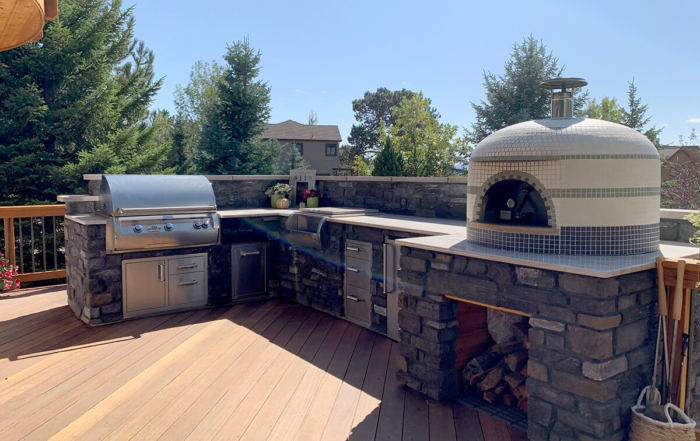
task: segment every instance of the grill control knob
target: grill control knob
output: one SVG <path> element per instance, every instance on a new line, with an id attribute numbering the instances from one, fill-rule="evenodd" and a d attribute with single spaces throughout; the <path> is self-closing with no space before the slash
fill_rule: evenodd
<path id="1" fill-rule="evenodd" d="M 170 231 L 174 228 L 173 227 L 172 223 L 166 223 L 164 227 L 166 231 Z"/>
<path id="2" fill-rule="evenodd" d="M 141 225 L 137 224 L 138 225 L 135 225 L 133 229 L 134 231 L 134 232 L 138 233 L 142 232 L 143 228 Z"/>
<path id="3" fill-rule="evenodd" d="M 208 229 L 210 225 L 208 221 L 205 221 L 202 225 L 202 227 L 206 229 L 207 227 Z"/>
<path id="4" fill-rule="evenodd" d="M 202 227 L 202 223 L 199 221 L 195 221 L 193 225 L 195 229 L 200 229 Z"/>

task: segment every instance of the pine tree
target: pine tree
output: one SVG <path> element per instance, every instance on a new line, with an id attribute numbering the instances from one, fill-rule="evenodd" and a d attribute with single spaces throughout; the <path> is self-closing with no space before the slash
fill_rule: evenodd
<path id="1" fill-rule="evenodd" d="M 510 59 L 505 64 L 505 73 L 498 76 L 490 72 L 484 72 L 483 77 L 486 90 L 486 98 L 479 103 L 471 103 L 476 113 L 476 121 L 467 135 L 468 141 L 475 145 L 491 133 L 510 125 L 529 120 L 547 118 L 550 114 L 550 92 L 540 88 L 540 83 L 545 80 L 560 77 L 564 71 L 559 65 L 559 61 L 551 52 L 547 52 L 546 45 L 529 35 L 521 44 L 514 44 Z M 578 112 L 585 104 L 588 98 L 587 93 L 574 92 L 574 111 Z"/>
<path id="2" fill-rule="evenodd" d="M 289 174 L 291 170 L 309 169 L 309 164 L 303 157 L 299 150 L 295 145 L 291 145 L 287 154 L 282 163 L 280 169 L 280 173 L 285 175 Z"/>
<path id="3" fill-rule="evenodd" d="M 225 58 L 227 62 L 221 80 L 218 84 L 217 98 L 214 104 L 206 108 L 202 116 L 202 132 L 197 162 L 200 172 L 211 174 L 271 174 L 277 171 L 281 147 L 278 142 L 262 141 L 261 136 L 270 115 L 270 88 L 265 81 L 257 79 L 259 75 L 261 54 L 250 46 L 247 38 L 229 47 Z"/>
<path id="4" fill-rule="evenodd" d="M 628 108 L 624 110 L 623 124 L 642 133 L 659 149 L 664 147 L 661 143 L 659 136 L 663 129 L 657 129 L 655 125 L 645 130 L 651 119 L 651 116 L 647 117 L 648 104 L 642 104 L 642 98 L 637 96 L 637 88 L 633 78 L 628 87 Z"/>
<path id="5" fill-rule="evenodd" d="M 165 171 L 160 165 L 167 153 L 167 144 L 156 145 L 147 121 L 148 107 L 163 82 L 154 78 L 152 52 L 133 37 L 134 22 L 132 8 L 122 9 L 120 0 L 62 0 L 60 18 L 46 24 L 42 40 L 0 54 L 0 185 L 3 204 L 54 203 L 56 194 L 84 189 L 80 170 L 88 169 L 97 172 L 122 172 L 131 168 L 149 172 L 154 170 Z M 131 146 L 140 145 L 144 150 L 122 149 L 118 144 L 126 139 Z"/>
<path id="6" fill-rule="evenodd" d="M 402 154 L 398 149 L 393 147 L 391 140 L 388 136 L 382 149 L 377 155 L 374 161 L 374 165 L 372 175 L 377 176 L 406 176 L 406 169 L 404 159 Z"/>

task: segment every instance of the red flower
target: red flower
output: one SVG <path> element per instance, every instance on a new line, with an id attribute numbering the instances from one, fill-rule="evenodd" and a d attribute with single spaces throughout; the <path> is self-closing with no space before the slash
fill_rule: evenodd
<path id="1" fill-rule="evenodd" d="M 18 289 L 20 288 L 20 281 L 19 279 L 15 281 L 15 288 Z"/>
<path id="2" fill-rule="evenodd" d="M 13 276 L 12 271 L 8 269 L 5 273 L 5 277 L 7 278 L 11 278 Z"/>

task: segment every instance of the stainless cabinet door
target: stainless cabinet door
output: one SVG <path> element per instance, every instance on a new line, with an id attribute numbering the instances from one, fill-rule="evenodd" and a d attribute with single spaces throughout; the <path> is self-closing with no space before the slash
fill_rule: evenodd
<path id="1" fill-rule="evenodd" d="M 261 243 L 257 244 L 239 245 L 232 247 L 232 268 L 233 300 L 238 300 L 243 298 L 256 297 L 264 295 L 266 291 L 266 266 L 265 245 Z"/>
<path id="2" fill-rule="evenodd" d="M 125 264 L 125 314 L 134 312 L 166 307 L 166 277 L 165 260 L 151 260 Z"/>
<path id="3" fill-rule="evenodd" d="M 169 305 L 173 306 L 178 305 L 206 305 L 206 282 L 205 273 L 201 272 L 196 273 L 190 273 L 174 275 L 170 275 L 168 280 L 169 286 L 168 293 Z"/>

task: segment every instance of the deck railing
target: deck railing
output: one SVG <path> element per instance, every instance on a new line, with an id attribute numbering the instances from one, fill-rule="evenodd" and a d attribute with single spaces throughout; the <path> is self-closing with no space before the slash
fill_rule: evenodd
<path id="1" fill-rule="evenodd" d="M 36 206 L 20 206 L 0 207 L 0 218 L 2 222 L 3 233 L 2 238 L 3 242 L 0 248 L 12 264 L 19 267 L 19 274 L 18 279 L 23 283 L 43 280 L 65 278 L 66 274 L 65 265 L 65 237 L 64 233 L 65 205 L 38 205 Z"/>

